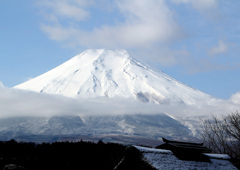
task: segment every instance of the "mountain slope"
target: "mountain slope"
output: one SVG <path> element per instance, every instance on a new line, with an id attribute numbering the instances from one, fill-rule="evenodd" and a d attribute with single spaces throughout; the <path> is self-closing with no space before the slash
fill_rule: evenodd
<path id="1" fill-rule="evenodd" d="M 0 139 L 12 138 L 17 137 L 24 140 L 28 139 L 42 141 L 51 136 L 51 140 L 62 139 L 66 137 L 69 139 L 89 139 L 94 140 L 103 138 L 109 141 L 128 143 L 152 144 L 158 141 L 160 137 L 166 137 L 176 139 L 194 139 L 199 136 L 201 120 L 218 111 L 222 112 L 231 106 L 224 101 L 212 97 L 208 95 L 179 82 L 173 78 L 160 71 L 156 71 L 142 63 L 130 57 L 126 50 L 109 50 L 99 49 L 97 50 L 88 50 L 76 56 L 59 66 L 39 76 L 21 84 L 15 87 L 14 92 L 21 92 L 20 97 L 20 105 L 22 101 L 22 94 L 26 93 L 15 89 L 21 89 L 33 91 L 40 93 L 57 94 L 69 97 L 72 99 L 57 96 L 56 98 L 64 98 L 64 101 L 60 100 L 64 106 L 56 111 L 47 104 L 42 107 L 37 106 L 38 110 L 37 114 L 33 112 L 32 116 L 23 118 L 19 117 L 4 119 L 0 120 Z M 46 102 L 60 103 L 57 101 L 52 101 L 55 96 L 36 94 L 45 98 L 49 98 Z M 28 106 L 31 97 L 24 101 Z M 46 107 L 46 114 L 41 113 L 44 109 Z M 48 115 L 49 110 L 55 113 Z M 40 116 L 35 119 L 35 115 Z"/>
<path id="2" fill-rule="evenodd" d="M 56 140 L 63 140 L 67 138 L 75 140 L 84 139 L 97 141 L 98 140 L 103 139 L 107 141 L 122 143 L 141 144 L 151 144 L 158 145 L 162 136 L 169 138 L 173 137 L 176 139 L 188 138 L 195 139 L 192 135 L 191 130 L 176 120 L 164 114 L 147 115 L 137 114 L 131 115 L 105 115 L 93 116 L 89 115 L 81 116 L 55 116 L 47 118 L 48 117 L 19 117 L 0 119 L 0 140 L 4 140 L 17 139 L 23 141 L 48 142 L 52 142 Z"/>
<path id="3" fill-rule="evenodd" d="M 212 101 L 212 97 L 179 82 L 167 75 L 161 72 L 157 72 L 132 58 L 129 55 L 126 50 L 108 50 L 101 49 L 97 50 L 88 50 L 76 56 L 59 66 L 35 78 L 16 86 L 15 88 L 29 90 L 43 93 L 54 94 L 59 94 L 70 97 L 84 96 L 85 97 L 95 97 L 99 96 L 114 97 L 118 96 L 123 97 L 132 97 L 142 102 L 150 102 L 159 104 L 162 103 L 168 103 L 172 102 L 183 103 L 190 105 L 194 105 L 202 101 Z"/>

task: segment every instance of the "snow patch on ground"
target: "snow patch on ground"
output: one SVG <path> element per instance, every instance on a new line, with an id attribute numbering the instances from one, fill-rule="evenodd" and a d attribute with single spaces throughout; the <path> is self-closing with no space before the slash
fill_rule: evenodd
<path id="1" fill-rule="evenodd" d="M 230 159 L 230 157 L 226 154 L 211 154 L 205 153 L 203 154 L 211 158 L 222 159 Z"/>
<path id="2" fill-rule="evenodd" d="M 129 134 L 133 134 L 134 133 L 134 129 L 135 127 L 131 125 L 127 124 L 125 120 L 121 120 L 118 124 L 123 131 L 125 133 Z"/>

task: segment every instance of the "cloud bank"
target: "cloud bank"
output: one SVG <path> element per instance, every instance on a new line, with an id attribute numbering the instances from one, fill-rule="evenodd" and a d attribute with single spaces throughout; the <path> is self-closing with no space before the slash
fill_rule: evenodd
<path id="1" fill-rule="evenodd" d="M 179 117 L 209 116 L 212 114 L 227 114 L 235 111 L 237 106 L 230 102 L 218 100 L 210 105 L 204 103 L 200 103 L 196 106 L 188 106 L 181 103 L 161 104 L 162 105 L 147 103 L 143 103 L 127 98 L 108 98 L 104 97 L 94 98 L 68 98 L 62 96 L 56 95 L 51 95 L 38 93 L 16 89 L 12 89 L 3 87 L 0 87 L 0 118 L 21 117 L 43 117 L 75 115 L 105 115 L 128 114 L 154 114 L 165 113 L 174 117 Z"/>

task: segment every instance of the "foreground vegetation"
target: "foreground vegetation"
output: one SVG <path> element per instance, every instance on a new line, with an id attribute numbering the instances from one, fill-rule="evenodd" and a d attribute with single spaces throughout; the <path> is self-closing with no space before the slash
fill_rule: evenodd
<path id="1" fill-rule="evenodd" d="M 78 142 L 64 142 L 44 143 L 40 144 L 30 143 L 17 142 L 14 140 L 10 140 L 12 141 L 0 142 L 0 170 L 7 170 L 12 169 L 19 170 L 62 170 L 60 169 L 69 170 L 78 170 L 83 169 L 94 170 L 98 169 L 109 170 L 125 170 L 134 168 L 141 170 L 153 170 L 155 169 L 142 159 L 142 155 L 135 147 L 125 146 L 120 144 L 110 143 L 105 144 L 101 140 L 97 143 L 80 141 Z M 132 159 L 128 159 L 131 157 Z"/>
<path id="2" fill-rule="evenodd" d="M 37 144 L 33 143 L 19 143 L 13 140 L 6 142 L 0 142 L 0 169 L 3 169 L 4 166 L 10 164 L 15 164 L 29 170 L 37 170 L 70 169 L 98 169 L 111 170 L 119 163 L 123 156 L 126 147 L 122 145 L 113 143 L 105 144 L 101 141 L 97 143 L 85 142 L 82 141 L 73 143 L 67 142 L 61 142 Z"/>
<path id="3" fill-rule="evenodd" d="M 212 149 L 213 153 L 215 153 L 228 154 L 231 158 L 234 165 L 240 169 L 240 114 L 237 110 L 236 112 L 231 114 L 227 116 L 224 116 L 220 118 L 216 117 L 213 117 L 213 119 L 204 121 L 203 126 L 203 130 L 202 135 L 204 144 L 211 149 Z"/>

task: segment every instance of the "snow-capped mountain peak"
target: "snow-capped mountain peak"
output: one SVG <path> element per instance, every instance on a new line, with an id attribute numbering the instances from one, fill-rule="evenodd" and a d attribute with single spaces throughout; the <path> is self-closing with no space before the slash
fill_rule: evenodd
<path id="1" fill-rule="evenodd" d="M 14 87 L 16 88 L 51 94 L 61 94 L 65 96 L 72 97 L 82 96 L 87 97 L 95 97 L 99 96 L 114 97 L 120 96 L 121 97 L 133 97 L 138 100 L 144 102 L 162 103 L 175 102 L 181 102 L 192 105 L 199 101 L 204 100 L 211 97 L 197 90 L 191 88 L 179 82 L 167 75 L 159 71 L 154 71 L 145 65 L 130 57 L 126 50 L 112 50 L 99 49 L 95 50 L 87 50 L 71 59 L 59 66 L 35 78 Z"/>

